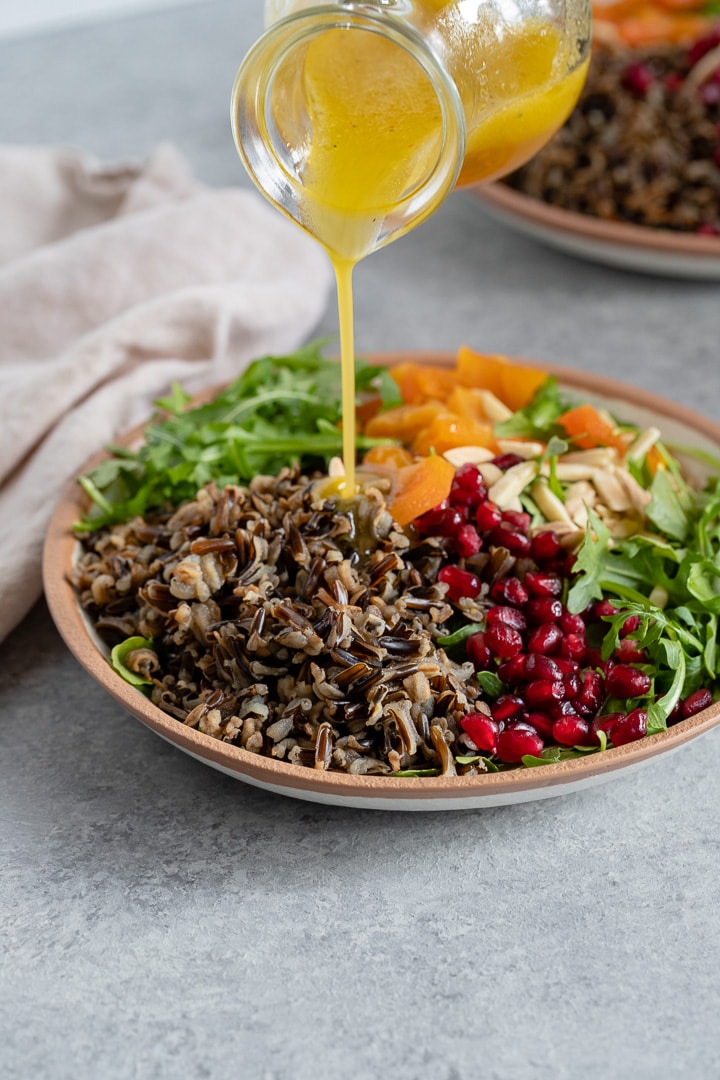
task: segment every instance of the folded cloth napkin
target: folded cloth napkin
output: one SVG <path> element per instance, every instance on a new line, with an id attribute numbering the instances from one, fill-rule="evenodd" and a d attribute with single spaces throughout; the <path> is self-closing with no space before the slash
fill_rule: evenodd
<path id="1" fill-rule="evenodd" d="M 231 379 L 254 357 L 291 350 L 308 337 L 326 307 L 330 282 L 329 265 L 320 248 L 252 192 L 235 189 L 208 189 L 195 182 L 183 157 L 173 146 L 160 145 L 144 165 L 105 169 L 90 158 L 58 148 L 0 147 L 0 629 L 1 641 L 41 595 L 41 543 L 63 483 L 78 473 L 90 454 L 151 414 L 153 402 L 177 379 L 190 392 Z"/>

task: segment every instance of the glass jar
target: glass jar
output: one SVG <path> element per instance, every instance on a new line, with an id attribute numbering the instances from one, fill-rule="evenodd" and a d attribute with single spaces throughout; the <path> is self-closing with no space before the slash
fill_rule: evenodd
<path id="1" fill-rule="evenodd" d="M 540 148 L 563 123 L 578 98 L 588 63 L 591 19 L 589 0 L 382 0 L 374 3 L 336 2 L 318 6 L 303 0 L 269 0 L 266 10 L 267 30 L 246 56 L 236 78 L 232 103 L 233 129 L 238 150 L 253 180 L 270 200 L 325 245 L 332 254 L 353 262 L 407 231 L 430 214 L 455 186 L 493 179 L 516 168 Z"/>

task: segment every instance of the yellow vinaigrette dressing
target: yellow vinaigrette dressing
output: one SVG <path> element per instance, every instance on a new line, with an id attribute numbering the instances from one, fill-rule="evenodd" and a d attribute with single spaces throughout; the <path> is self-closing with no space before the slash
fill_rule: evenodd
<path id="1" fill-rule="evenodd" d="M 337 286 L 342 372 L 343 449 L 345 478 L 340 490 L 347 499 L 355 495 L 355 381 L 352 272 L 356 263 L 392 236 L 399 236 L 429 215 L 443 198 L 442 194 L 411 221 L 393 226 L 393 210 L 428 178 L 442 153 L 443 125 L 439 101 L 428 74 L 407 50 L 371 31 L 335 27 L 318 34 L 286 56 L 272 84 L 271 107 L 279 138 L 300 157 L 301 186 L 296 221 L 327 250 L 334 268 Z M 586 74 L 587 60 L 570 70 L 563 37 L 553 24 L 530 19 L 513 26 L 475 28 L 462 43 L 464 79 L 456 79 L 466 122 L 466 151 L 458 182 L 463 184 L 484 180 L 510 171 L 529 158 L 564 123 L 578 96 Z M 455 9 L 443 0 L 425 0 L 429 20 Z"/>

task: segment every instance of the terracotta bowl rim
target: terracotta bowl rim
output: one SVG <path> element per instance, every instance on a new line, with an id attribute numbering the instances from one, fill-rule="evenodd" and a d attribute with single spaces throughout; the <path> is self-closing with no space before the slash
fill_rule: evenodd
<path id="1" fill-rule="evenodd" d="M 716 237 L 620 222 L 609 221 L 546 203 L 542 200 L 511 188 L 501 182 L 475 185 L 471 190 L 472 195 L 480 201 L 534 223 L 564 233 L 576 235 L 591 240 L 608 242 L 621 247 L 673 255 L 692 255 L 700 261 L 707 258 L 720 259 L 720 236 Z"/>

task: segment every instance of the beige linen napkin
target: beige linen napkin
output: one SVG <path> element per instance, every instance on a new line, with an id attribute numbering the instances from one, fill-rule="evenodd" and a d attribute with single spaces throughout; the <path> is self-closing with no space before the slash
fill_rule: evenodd
<path id="1" fill-rule="evenodd" d="M 151 414 L 153 400 L 166 393 L 174 379 L 191 391 L 231 379 L 255 356 L 291 350 L 307 338 L 326 307 L 330 282 L 329 264 L 319 247 L 251 191 L 205 188 L 195 182 L 182 156 L 171 146 L 160 146 L 143 166 L 106 169 L 82 155 L 56 148 L 0 147 L 0 641 L 24 615 L 41 593 L 40 563 L 44 533 L 61 488 L 96 450 Z"/>

